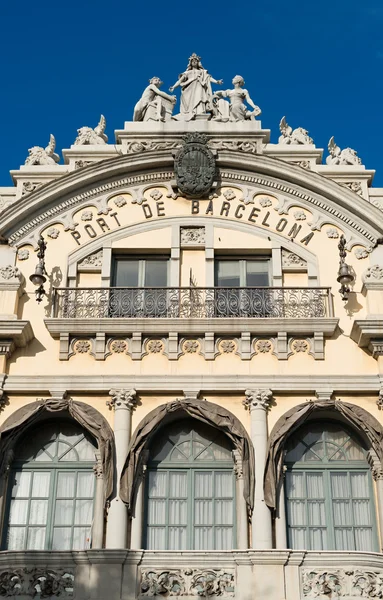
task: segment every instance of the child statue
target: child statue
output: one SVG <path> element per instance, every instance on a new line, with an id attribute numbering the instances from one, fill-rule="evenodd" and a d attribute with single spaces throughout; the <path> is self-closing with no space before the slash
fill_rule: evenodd
<path id="1" fill-rule="evenodd" d="M 242 89 L 245 83 L 243 77 L 236 75 L 232 81 L 235 89 L 227 90 L 220 90 L 215 93 L 213 99 L 215 113 L 214 120 L 221 121 L 242 121 L 244 120 L 253 119 L 261 113 L 261 109 L 255 105 L 246 89 Z M 253 109 L 253 111 L 249 111 L 245 104 L 245 100 Z M 229 98 L 230 104 L 222 99 L 224 98 Z"/>

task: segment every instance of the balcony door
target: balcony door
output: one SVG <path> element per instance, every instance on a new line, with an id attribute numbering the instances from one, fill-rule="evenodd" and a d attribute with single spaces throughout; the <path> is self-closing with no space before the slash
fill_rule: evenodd
<path id="1" fill-rule="evenodd" d="M 270 262 L 268 258 L 247 259 L 221 258 L 215 259 L 215 287 L 225 287 L 229 288 L 236 287 L 265 287 L 269 286 L 269 276 Z"/>
<path id="2" fill-rule="evenodd" d="M 266 317 L 270 312 L 272 292 L 267 289 L 270 279 L 269 273 L 270 267 L 270 259 L 261 257 L 256 259 L 248 258 L 219 258 L 215 260 L 215 287 L 220 289 L 215 289 L 215 316 L 220 317 Z"/>
<path id="3" fill-rule="evenodd" d="M 168 316 L 168 275 L 169 259 L 163 256 L 147 257 L 130 257 L 122 256 L 114 258 L 114 264 L 112 281 L 113 287 L 110 292 L 109 311 L 111 317 L 143 318 L 148 317 L 154 318 Z"/>

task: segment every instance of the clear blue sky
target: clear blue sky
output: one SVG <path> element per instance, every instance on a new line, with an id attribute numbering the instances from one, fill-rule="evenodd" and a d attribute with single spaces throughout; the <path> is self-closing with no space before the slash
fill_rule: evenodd
<path id="1" fill-rule="evenodd" d="M 107 0 L 25 1 L 2 0 L 0 8 L 0 106 L 1 110 L 0 185 L 11 185 L 9 171 L 24 163 L 29 146 L 48 144 L 50 132 L 56 135 L 58 152 L 74 143 L 77 128 L 85 125 L 96 126 L 101 112 L 107 117 L 107 134 L 112 142 L 114 129 L 123 128 L 124 121 L 131 119 L 133 107 L 150 77 L 157 75 L 162 78 L 167 89 L 184 69 L 191 52 L 201 54 L 203 64 L 216 79 L 223 78 L 226 86 L 236 74 L 242 75 L 252 98 L 262 109 L 262 126 L 272 130 L 272 141 L 277 141 L 280 118 L 285 114 L 290 125 L 307 128 L 318 147 L 326 148 L 330 136 L 334 135 L 338 145 L 355 147 L 367 168 L 378 170 L 373 185 L 383 187 L 382 143 L 383 137 L 383 0 L 251 0 L 247 2 L 157 1 Z"/>

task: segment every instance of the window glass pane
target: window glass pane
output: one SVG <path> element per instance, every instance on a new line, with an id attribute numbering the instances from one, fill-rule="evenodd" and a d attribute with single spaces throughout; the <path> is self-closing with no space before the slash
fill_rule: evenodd
<path id="1" fill-rule="evenodd" d="M 232 461 L 232 453 L 231 449 L 223 447 L 217 444 L 212 444 L 212 448 L 215 460 L 228 460 Z"/>
<path id="2" fill-rule="evenodd" d="M 46 525 L 48 508 L 48 500 L 44 500 L 38 499 L 40 500 L 31 500 L 30 507 L 29 524 L 36 525 Z"/>
<path id="3" fill-rule="evenodd" d="M 45 543 L 46 527 L 30 527 L 28 530 L 28 535 L 27 550 L 41 550 L 45 549 Z"/>
<path id="4" fill-rule="evenodd" d="M 286 457 L 286 462 L 295 462 L 303 460 L 304 454 L 306 453 L 307 449 L 307 448 L 304 444 L 299 441 L 297 441 L 295 445 L 287 452 Z"/>
<path id="5" fill-rule="evenodd" d="M 195 527 L 194 532 L 194 550 L 212 550 L 214 542 L 214 533 L 212 527 Z"/>
<path id="6" fill-rule="evenodd" d="M 148 505 L 148 523 L 151 524 L 162 525 L 166 524 L 166 501 L 162 500 L 150 499 Z"/>
<path id="7" fill-rule="evenodd" d="M 291 547 L 294 549 L 307 549 L 306 534 L 306 528 L 292 528 L 294 529 L 290 529 L 289 534 Z"/>
<path id="8" fill-rule="evenodd" d="M 334 500 L 332 506 L 333 506 L 333 510 L 334 526 L 351 526 L 352 524 L 351 501 Z"/>
<path id="9" fill-rule="evenodd" d="M 75 527 L 73 531 L 73 540 L 72 549 L 77 550 L 90 549 L 90 527 Z"/>
<path id="10" fill-rule="evenodd" d="M 25 472 L 16 472 L 14 476 L 14 482 L 12 490 L 12 497 L 17 498 L 24 497 L 28 497 L 30 492 L 30 485 L 32 473 L 23 471 Z"/>
<path id="11" fill-rule="evenodd" d="M 169 472 L 169 497 L 174 498 L 187 497 L 187 473 L 183 472 Z"/>
<path id="12" fill-rule="evenodd" d="M 332 497 L 335 498 L 350 498 L 350 488 L 348 476 L 348 473 L 344 472 L 331 472 L 330 475 L 331 479 L 331 483 Z"/>
<path id="13" fill-rule="evenodd" d="M 63 440 L 67 441 L 70 445 L 74 445 L 83 437 L 83 433 L 80 431 L 78 426 L 71 422 L 64 422 L 60 424 L 60 431 L 57 436 L 57 439 L 63 441 Z"/>
<path id="14" fill-rule="evenodd" d="M 88 472 L 82 473 L 78 473 L 77 488 L 77 497 L 81 498 L 82 497 L 93 497 L 94 493 L 95 477 L 93 472 Z"/>
<path id="15" fill-rule="evenodd" d="M 71 550 L 71 527 L 54 527 L 53 533 L 52 550 Z"/>
<path id="16" fill-rule="evenodd" d="M 95 461 L 95 448 L 85 437 L 76 444 L 75 449 L 78 455 L 80 461 Z"/>
<path id="17" fill-rule="evenodd" d="M 215 524 L 233 525 L 233 504 L 232 500 L 215 500 Z"/>
<path id="18" fill-rule="evenodd" d="M 326 521 L 325 514 L 325 506 L 324 502 L 320 502 L 310 501 L 307 506 L 308 510 L 309 525 L 314 526 L 319 526 L 324 525 Z"/>
<path id="19" fill-rule="evenodd" d="M 167 493 L 167 472 L 157 472 L 149 471 L 149 497 L 166 497 Z"/>
<path id="20" fill-rule="evenodd" d="M 213 524 L 213 500 L 194 500 L 194 506 L 195 508 L 194 513 L 195 525 L 202 525 Z"/>
<path id="21" fill-rule="evenodd" d="M 169 550 L 182 550 L 186 549 L 187 545 L 187 531 L 186 527 L 169 527 Z"/>
<path id="22" fill-rule="evenodd" d="M 57 493 L 57 497 L 64 497 L 71 498 L 75 496 L 76 473 L 70 472 L 59 472 L 58 474 Z"/>
<path id="23" fill-rule="evenodd" d="M 33 474 L 32 497 L 49 497 L 50 480 L 51 472 L 36 472 Z"/>
<path id="24" fill-rule="evenodd" d="M 74 501 L 69 499 L 64 500 L 56 500 L 55 512 L 54 525 L 72 525 L 73 513 L 74 505 Z"/>
<path id="25" fill-rule="evenodd" d="M 195 496 L 201 498 L 212 497 L 213 493 L 213 476 L 212 472 L 195 472 Z"/>
<path id="26" fill-rule="evenodd" d="M 335 550 L 355 550 L 354 537 L 353 532 L 351 528 L 335 528 Z"/>
<path id="27" fill-rule="evenodd" d="M 307 516 L 306 515 L 306 502 L 302 500 L 289 500 L 287 505 L 288 517 L 288 522 L 290 526 L 301 526 L 306 525 Z"/>
<path id="28" fill-rule="evenodd" d="M 356 549 L 359 551 L 374 551 L 375 547 L 373 539 L 373 532 L 371 528 L 356 528 L 354 531 L 355 535 L 355 539 Z"/>
<path id="29" fill-rule="evenodd" d="M 265 260 L 263 261 L 250 260 L 246 260 L 246 285 L 250 287 L 260 287 L 269 285 L 269 262 Z"/>
<path id="30" fill-rule="evenodd" d="M 139 260 L 135 259 L 116 259 L 114 267 L 114 286 L 119 287 L 138 287 Z"/>
<path id="31" fill-rule="evenodd" d="M 321 461 L 324 455 L 324 446 L 322 442 L 320 442 L 311 446 L 311 448 L 307 450 L 305 456 L 304 455 L 304 460 L 309 461 Z"/>
<path id="32" fill-rule="evenodd" d="M 348 460 L 361 460 L 365 461 L 366 459 L 363 450 L 359 444 L 353 440 L 349 439 L 345 444 L 343 448 Z"/>
<path id="33" fill-rule="evenodd" d="M 354 525 L 364 525 L 369 526 L 371 524 L 370 502 L 368 498 L 367 500 L 353 500 L 353 507 Z"/>
<path id="34" fill-rule="evenodd" d="M 56 443 L 54 442 L 51 449 L 52 450 L 52 454 L 51 454 L 43 449 L 39 449 L 36 453 L 33 459 L 33 460 L 41 462 L 51 462 L 55 455 L 56 449 Z"/>
<path id="35" fill-rule="evenodd" d="M 215 285 L 219 287 L 240 287 L 240 271 L 239 260 L 216 260 L 215 263 Z"/>
<path id="36" fill-rule="evenodd" d="M 85 499 L 81 500 L 77 500 L 75 503 L 75 516 L 74 523 L 77 525 L 83 524 L 81 525 L 91 524 L 92 520 L 93 508 L 93 500 Z"/>
<path id="37" fill-rule="evenodd" d="M 156 446 L 152 448 L 151 453 L 151 459 L 157 461 L 161 461 L 166 459 L 170 453 L 173 447 L 173 444 L 168 440 L 162 440 L 161 439 L 160 444 L 156 444 Z"/>
<path id="38" fill-rule="evenodd" d="M 309 531 L 309 542 L 311 550 L 327 550 L 327 534 L 326 529 L 310 528 Z"/>
<path id="39" fill-rule="evenodd" d="M 148 259 L 150 260 L 145 260 L 145 266 L 144 287 L 167 287 L 167 280 L 168 260 L 152 260 Z"/>
<path id="40" fill-rule="evenodd" d="M 215 496 L 223 498 L 229 498 L 233 497 L 233 477 L 231 472 L 215 472 Z"/>
<path id="41" fill-rule="evenodd" d="M 316 473 L 306 473 L 307 495 L 308 498 L 313 498 L 318 499 L 324 497 L 323 480 L 323 473 L 320 472 Z"/>
<path id="42" fill-rule="evenodd" d="M 11 500 L 10 514 L 9 521 L 11 524 L 27 524 L 28 506 L 28 500 L 17 500 Z"/>
<path id="43" fill-rule="evenodd" d="M 7 549 L 12 550 L 24 550 L 25 548 L 26 532 L 26 528 L 20 527 L 9 527 L 7 534 Z"/>
<path id="44" fill-rule="evenodd" d="M 169 500 L 169 524 L 176 525 L 181 525 L 179 524 L 185 525 L 187 522 L 187 500 Z"/>
<path id="45" fill-rule="evenodd" d="M 301 498 L 305 497 L 304 478 L 304 473 L 298 473 L 286 472 L 286 492 L 288 498 Z"/>
<path id="46" fill-rule="evenodd" d="M 72 449 L 67 443 L 63 442 L 59 442 L 58 445 L 58 456 L 60 461 L 65 462 L 63 461 L 70 462 L 77 462 L 78 460 L 78 456 L 76 450 Z"/>
<path id="47" fill-rule="evenodd" d="M 355 472 L 350 474 L 351 480 L 352 497 L 357 498 L 369 498 L 370 492 L 369 484 L 368 479 L 368 472 Z"/>
<path id="48" fill-rule="evenodd" d="M 220 550 L 229 550 L 233 548 L 233 529 L 228 527 L 216 527 L 215 532 L 215 549 Z"/>
<path id="49" fill-rule="evenodd" d="M 165 527 L 149 527 L 148 532 L 147 541 L 148 549 L 155 550 L 160 550 L 166 548 L 166 531 Z"/>
<path id="50" fill-rule="evenodd" d="M 196 456 L 195 460 L 198 461 L 212 461 L 214 460 L 214 456 L 211 448 L 206 448 Z"/>

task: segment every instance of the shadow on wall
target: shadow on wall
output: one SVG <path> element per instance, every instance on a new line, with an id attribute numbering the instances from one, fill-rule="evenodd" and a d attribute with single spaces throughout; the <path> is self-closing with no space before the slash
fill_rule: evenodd
<path id="1" fill-rule="evenodd" d="M 56 266 L 51 271 L 47 278 L 46 288 L 47 287 L 46 293 L 46 297 L 48 301 L 44 308 L 46 317 L 50 317 L 52 313 L 53 296 L 53 292 L 54 288 L 59 287 L 61 284 L 63 279 L 63 275 L 60 267 Z"/>

